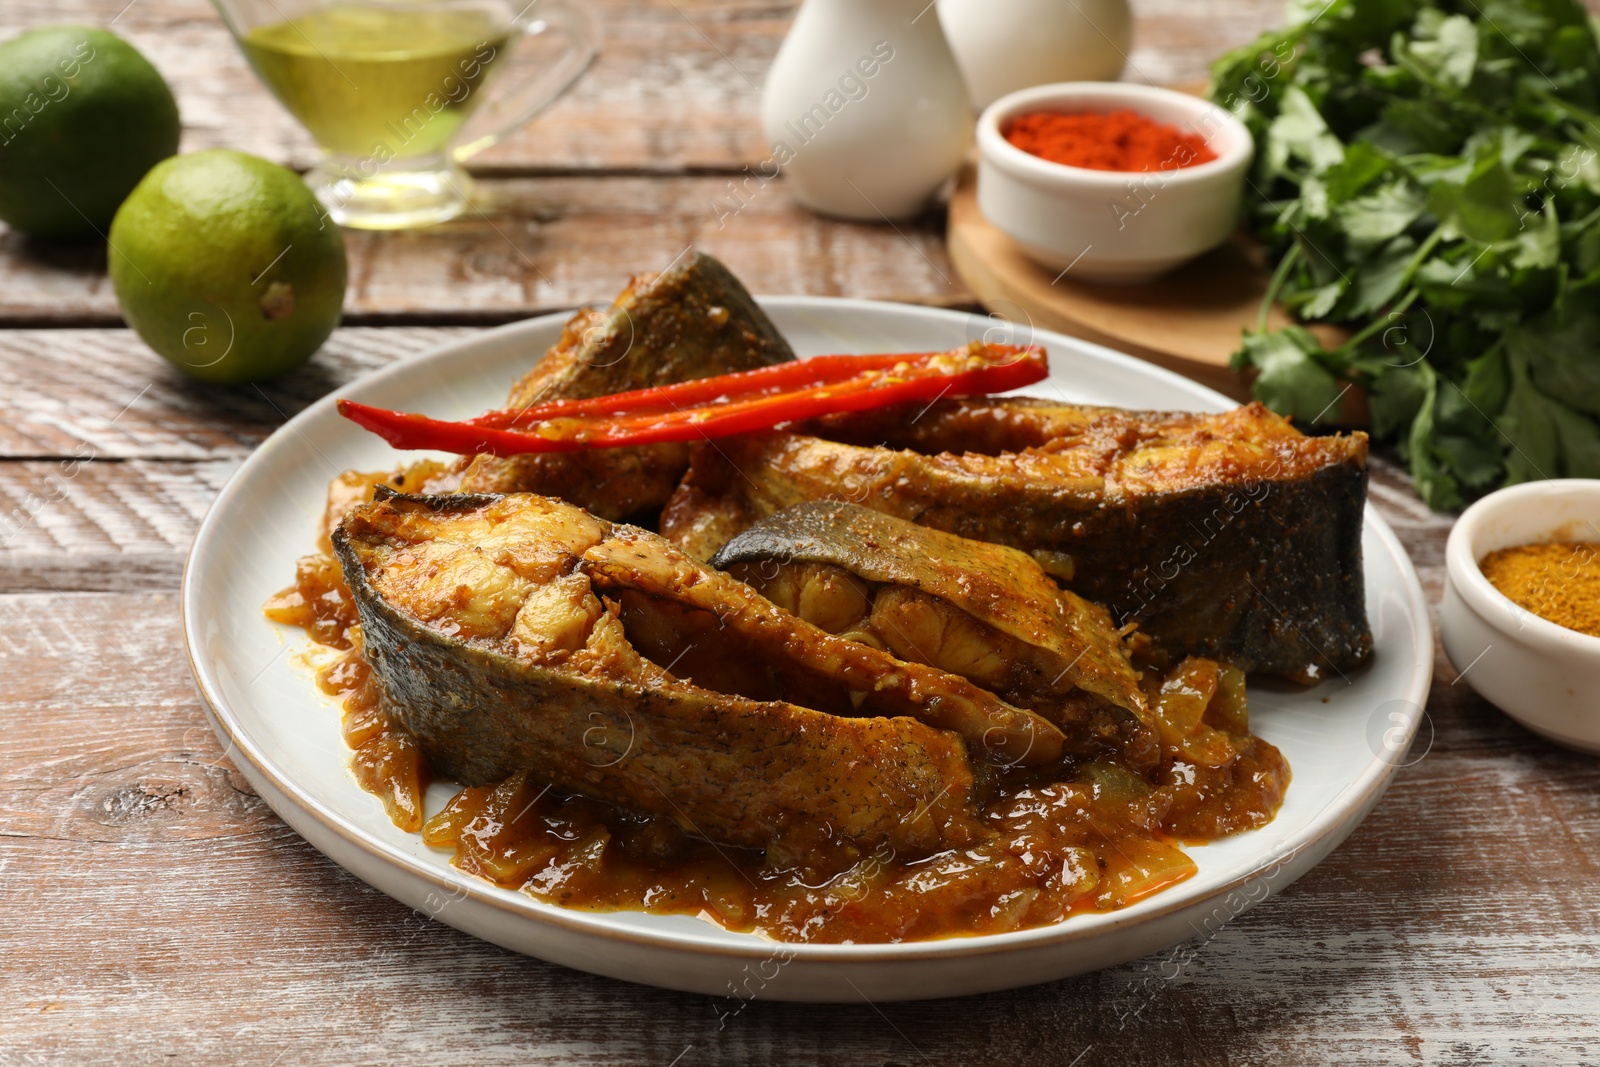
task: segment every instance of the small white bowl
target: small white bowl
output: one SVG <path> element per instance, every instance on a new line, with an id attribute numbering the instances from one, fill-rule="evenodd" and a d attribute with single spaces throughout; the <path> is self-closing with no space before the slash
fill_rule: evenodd
<path id="1" fill-rule="evenodd" d="M 1245 177 L 1255 150 L 1248 129 L 1223 107 L 1186 93 L 1150 86 L 1109 82 L 1068 82 L 1023 89 L 998 99 L 983 112 L 977 123 L 978 164 L 977 203 L 985 218 L 1016 241 L 1029 256 L 1049 269 L 1068 271 L 1073 279 L 1102 283 L 1135 283 L 1153 278 L 1225 242 L 1234 231 Z M 1202 135 L 1216 158 L 1203 164 L 1144 172 L 1103 171 L 1057 164 L 1023 151 L 1006 140 L 1003 132 L 1013 118 L 1028 112 L 1105 113 L 1128 108 L 1161 123 Z"/>
<path id="2" fill-rule="evenodd" d="M 1492 551 L 1516 545 L 1554 540 L 1600 541 L 1600 480 L 1563 479 L 1522 484 L 1493 492 L 1467 509 L 1452 530 L 1446 545 L 1446 583 L 1440 618 L 1441 641 L 1453 666 L 1473 689 L 1527 728 L 1561 744 L 1587 752 L 1600 753 L 1600 638 L 1578 633 L 1531 613 L 1500 593 L 1481 572 L 1477 562 Z"/>

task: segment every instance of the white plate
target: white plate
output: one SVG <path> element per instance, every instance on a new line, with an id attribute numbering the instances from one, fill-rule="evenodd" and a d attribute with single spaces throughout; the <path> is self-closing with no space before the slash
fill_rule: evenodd
<path id="1" fill-rule="evenodd" d="M 1006 934 L 884 945 L 784 945 L 687 917 L 567 910 L 491 885 L 451 868 L 446 854 L 393 827 L 379 802 L 352 780 L 335 704 L 320 693 L 296 653 L 306 647 L 302 632 L 268 623 L 260 612 L 266 598 L 291 580 L 296 557 L 310 551 L 327 481 L 343 468 L 384 469 L 398 458 L 386 444 L 337 416 L 330 395 L 302 412 L 264 442 L 223 489 L 198 531 L 184 574 L 184 633 L 199 691 L 228 752 L 270 806 L 327 856 L 393 897 L 464 931 L 512 949 L 598 974 L 710 995 L 806 1000 L 890 1000 L 949 996 L 1015 987 L 1109 966 L 1209 932 L 1309 870 L 1347 836 L 1383 793 L 1417 726 L 1429 687 L 1433 642 L 1426 605 L 1413 568 L 1390 529 L 1369 507 L 1363 539 L 1367 596 L 1377 651 L 1370 667 L 1309 690 L 1260 687 L 1251 695 L 1252 725 L 1287 755 L 1294 777 L 1278 819 L 1260 830 L 1189 850 L 1200 868 L 1192 879 L 1118 912 L 1075 916 L 1055 926 Z M 501 403 L 509 386 L 557 337 L 565 316 L 552 315 L 495 329 L 396 364 L 340 390 L 340 395 L 387 407 L 461 418 Z M 910 306 L 819 298 L 773 298 L 761 302 L 799 354 L 939 349 L 1008 326 L 975 316 Z M 1145 408 L 1223 410 L 1231 402 L 1196 383 L 1106 349 L 1040 330 L 1033 339 L 1049 347 L 1052 377 L 1027 392 L 1078 401 Z M 435 785 L 428 810 L 435 810 L 451 790 Z"/>

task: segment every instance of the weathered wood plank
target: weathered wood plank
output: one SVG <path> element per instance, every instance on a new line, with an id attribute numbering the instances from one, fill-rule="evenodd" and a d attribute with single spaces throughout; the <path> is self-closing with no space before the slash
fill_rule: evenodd
<path id="1" fill-rule="evenodd" d="M 631 274 L 664 268 L 691 243 L 724 259 L 753 292 L 765 294 L 807 293 L 966 306 L 974 301 L 947 261 L 940 218 L 892 226 L 837 223 L 812 215 L 794 204 L 781 180 L 736 196 L 727 177 L 504 178 L 478 183 L 482 211 L 439 226 L 403 233 L 345 231 L 350 267 L 345 309 L 348 322 L 382 322 L 394 319 L 493 322 L 613 297 Z M 121 322 L 114 294 L 104 274 L 104 251 L 96 248 L 48 246 L 0 229 L 0 322 L 114 325 Z"/>
<path id="2" fill-rule="evenodd" d="M 728 183 L 768 154 L 756 121 L 758 87 L 793 12 L 790 4 L 614 0 L 597 6 L 607 29 L 607 50 L 575 91 L 546 115 L 479 159 L 479 212 L 446 226 L 404 234 L 348 233 L 352 283 L 345 311 L 353 323 L 405 317 L 489 322 L 605 297 L 630 273 L 668 261 L 692 240 L 730 259 L 755 291 L 833 293 L 951 305 L 973 303 L 946 258 L 937 218 L 894 228 L 832 224 L 798 209 L 780 181 L 766 186 L 738 213 Z M 186 120 L 185 151 L 218 145 L 242 148 L 304 169 L 316 159 L 310 139 L 263 90 L 205 0 L 19 0 L 0 11 L 0 40 L 31 25 L 68 21 L 110 23 L 148 53 L 174 84 Z M 41 245 L 0 227 L 0 322 L 115 325 L 120 319 L 99 246 Z M 1139 7 L 1139 40 L 1126 74 L 1132 80 L 1194 81 L 1212 54 L 1248 36 L 1278 14 L 1271 0 L 1206 4 L 1214 18 L 1170 0 L 1148 0 Z M 729 173 L 656 181 L 626 176 L 508 180 L 494 176 L 608 168 L 676 174 L 717 169 Z"/>
<path id="3" fill-rule="evenodd" d="M 236 467 L 252 438 L 258 439 L 275 428 L 276 411 L 270 417 L 234 424 L 235 437 L 183 460 L 90 458 L 66 453 L 55 459 L 0 462 L 0 592 L 173 590 L 177 587 L 185 554 L 200 521 L 216 493 Z M 1388 462 L 1376 462 L 1374 498 L 1416 560 L 1429 601 L 1437 601 L 1443 584 L 1443 540 L 1450 516 L 1409 510 L 1405 477 Z"/>
<path id="4" fill-rule="evenodd" d="M 240 460 L 286 420 L 314 400 L 354 377 L 470 331 L 459 329 L 413 328 L 388 330 L 340 329 L 307 368 L 263 388 L 221 389 L 196 385 L 149 351 L 131 332 L 82 330 L 0 331 L 0 378 L 9 384 L 0 411 L 0 591 L 176 589 L 191 536 L 215 495 Z"/>
<path id="5" fill-rule="evenodd" d="M 572 92 L 528 126 L 474 160 L 474 169 L 487 173 L 522 173 L 604 168 L 674 171 L 701 168 L 736 169 L 762 160 L 769 153 L 757 120 L 761 86 L 796 5 L 790 0 L 583 0 L 600 18 L 606 39 L 599 59 Z M 304 170 L 318 155 L 311 139 L 262 87 L 228 36 L 213 7 L 201 0 L 11 0 L 0 11 L 0 40 L 28 26 L 68 22 L 112 25 L 149 56 L 174 87 L 185 122 L 184 150 L 218 146 L 240 148 Z M 1125 77 L 1168 84 L 1203 80 L 1210 59 L 1282 19 L 1282 5 L 1275 0 L 1136 0 L 1135 45 Z"/>
<path id="6" fill-rule="evenodd" d="M 225 457 L 242 458 L 289 416 L 344 383 L 396 360 L 476 332 L 468 327 L 347 327 L 337 330 L 310 363 L 293 374 L 260 387 L 218 388 L 196 384 L 160 359 L 128 330 L 74 329 L 0 330 L 0 380 L 8 384 L 0 399 L 0 457 L 25 460 L 83 456 L 91 449 L 98 458 L 199 460 Z M 1429 534 L 1439 535 L 1435 562 L 1442 562 L 1443 539 L 1453 518 L 1427 510 L 1398 466 L 1381 457 L 1375 465 L 1371 493 L 1392 525 L 1402 530 L 1414 553 L 1430 551 Z"/>
<path id="7" fill-rule="evenodd" d="M 515 137 L 480 158 L 479 213 L 437 228 L 405 234 L 349 234 L 353 281 L 345 310 L 353 322 L 405 315 L 490 321 L 600 298 L 615 290 L 627 274 L 669 260 L 690 240 L 731 259 L 757 292 L 827 292 L 960 306 L 973 302 L 948 263 L 935 219 L 901 227 L 914 246 L 890 227 L 829 224 L 796 208 L 781 182 L 768 185 L 736 216 L 727 216 L 732 174 L 768 155 L 756 119 L 759 84 L 791 17 L 791 4 L 615 1 L 598 6 L 608 32 L 607 50 L 574 93 Z M 173 83 L 186 119 L 185 151 L 220 145 L 241 148 L 302 168 L 315 161 L 314 145 L 257 82 L 205 0 L 19 0 L 0 11 L 0 40 L 31 25 L 65 21 L 110 22 L 147 52 Z M 0 321 L 113 325 L 120 319 L 104 269 L 103 248 L 32 243 L 0 226 Z M 1129 79 L 1191 81 L 1202 76 L 1206 59 L 1277 15 L 1273 2 L 1208 3 L 1218 17 L 1201 19 L 1191 6 L 1176 20 L 1175 0 L 1149 0 L 1139 8 L 1141 46 L 1130 56 Z M 626 177 L 506 181 L 491 176 L 606 168 L 676 173 L 719 169 L 731 173 L 658 182 Z"/>
<path id="8" fill-rule="evenodd" d="M 189 543 L 213 498 L 237 465 L 236 459 L 202 462 L 98 461 L 65 460 L 45 462 L 0 462 L 0 592 L 20 591 L 122 590 L 177 589 Z"/>
<path id="9" fill-rule="evenodd" d="M 66 330 L 0 330 L 0 379 L 10 384 L 0 403 L 0 531 L 0 591 L 64 589 L 112 590 L 173 588 L 195 525 L 227 474 L 272 431 L 309 403 L 360 374 L 472 331 L 458 328 L 341 328 L 307 368 L 260 389 L 215 389 L 194 384 L 153 354 L 130 331 Z M 1398 467 L 1380 458 L 1374 462 L 1372 496 L 1412 554 L 1433 597 L 1442 581 L 1443 544 L 1452 518 L 1427 511 Z"/>
<path id="10" fill-rule="evenodd" d="M 1178 949 L 1084 978 L 951 1003 L 819 1007 L 738 1002 L 662 992 L 578 974 L 506 953 L 409 912 L 325 861 L 268 811 L 228 762 L 204 722 L 185 669 L 173 594 L 0 596 L 0 724 L 0 860 L 8 889 L 0 898 L 1 991 L 12 1009 L 0 1034 L 0 1062 L 155 1062 L 620 1063 L 968 1063 L 1123 1065 L 1182 1062 L 1240 1064 L 1594 1062 L 1600 967 L 1592 856 L 1600 826 L 1600 764 L 1544 745 L 1460 687 L 1440 685 L 1430 709 L 1435 741 L 1343 848 L 1283 895 Z"/>
<path id="11" fill-rule="evenodd" d="M 338 329 L 310 363 L 288 376 L 260 387 L 218 388 L 193 382 L 148 349 L 130 330 L 0 330 L 0 380 L 7 384 L 0 396 L 0 455 L 13 460 L 82 458 L 206 460 L 243 457 L 287 418 L 343 383 L 395 360 L 472 332 L 462 328 L 410 328 L 389 329 L 351 328 Z"/>
<path id="12" fill-rule="evenodd" d="M 221 479 L 285 417 L 348 378 L 461 331 L 342 329 L 308 369 L 261 393 L 193 387 L 123 331 L 0 332 L 0 524 L 0 913 L 0 988 L 12 1010 L 0 1032 L 0 1064 L 52 1062 L 782 1063 L 1235 1064 L 1600 1062 L 1592 1021 L 1600 1004 L 1600 910 L 1592 892 L 1600 811 L 1600 761 L 1558 750 L 1521 730 L 1462 686 L 1440 656 L 1422 744 L 1369 821 L 1317 871 L 1259 909 L 1176 950 L 1081 979 L 953 1003 L 803 1007 L 687 997 L 590 977 L 510 955 L 406 911 L 316 854 L 256 799 L 205 726 L 184 667 L 174 591 L 184 549 Z M 720 229 L 710 201 L 738 168 L 765 155 L 754 119 L 759 86 L 793 3 L 596 0 L 612 34 L 605 57 L 571 96 L 481 162 L 487 215 L 419 234 L 351 237 L 354 321 L 492 321 L 611 295 L 627 273 L 663 263 L 692 238 L 728 260 L 758 292 L 845 293 L 956 304 L 935 223 L 913 229 L 914 253 L 886 228 L 831 226 L 797 212 L 775 185 Z M 313 147 L 254 81 L 201 0 L 10 0 L 0 12 L 0 40 L 26 24 L 115 21 L 172 79 L 185 109 L 185 149 L 226 143 L 304 167 Z M 1135 0 L 1139 34 L 1130 79 L 1193 82 L 1210 57 L 1280 18 L 1278 0 Z M 98 251 L 27 244 L 0 230 L 0 319 L 55 323 L 116 321 Z M 1437 600 L 1448 519 L 1425 511 L 1391 463 L 1375 462 L 1372 495 L 1416 560 L 1430 599 Z M 565 176 L 605 168 L 678 175 L 669 181 Z"/>

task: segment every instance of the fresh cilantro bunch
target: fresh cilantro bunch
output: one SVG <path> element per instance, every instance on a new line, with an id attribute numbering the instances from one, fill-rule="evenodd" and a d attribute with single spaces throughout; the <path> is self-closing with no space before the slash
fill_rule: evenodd
<path id="1" fill-rule="evenodd" d="M 1238 114 L 1256 138 L 1257 156 L 1248 183 L 1248 221 L 1276 264 L 1267 304 L 1276 300 L 1303 322 L 1337 323 L 1351 332 L 1338 347 L 1327 347 L 1302 325 L 1268 331 L 1248 332 L 1233 365 L 1258 371 L 1254 393 L 1275 410 L 1308 422 L 1332 421 L 1351 382 L 1366 390 L 1375 438 L 1396 443 L 1429 506 L 1449 509 L 1504 482 L 1600 474 L 1600 49 L 1589 16 L 1574 0 L 1295 0 L 1287 27 L 1222 57 L 1214 65 L 1210 96 Z"/>

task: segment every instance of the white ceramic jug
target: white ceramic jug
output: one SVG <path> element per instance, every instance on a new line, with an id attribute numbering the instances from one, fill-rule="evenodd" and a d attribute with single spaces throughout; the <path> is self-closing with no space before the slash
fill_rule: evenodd
<path id="1" fill-rule="evenodd" d="M 1127 0 L 938 0 L 938 13 L 968 86 L 973 107 L 980 111 L 1000 97 L 1017 90 L 1043 84 L 1070 81 L 1114 81 L 1120 77 L 1131 47 L 1132 19 Z"/>
<path id="2" fill-rule="evenodd" d="M 769 164 L 781 169 L 798 201 L 814 211 L 843 218 L 876 221 L 915 216 L 960 165 L 970 144 L 973 125 L 966 89 L 937 17 L 927 0 L 805 0 L 769 71 L 762 106 L 763 129 L 774 152 Z"/>

